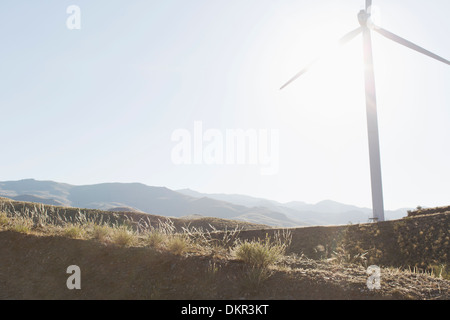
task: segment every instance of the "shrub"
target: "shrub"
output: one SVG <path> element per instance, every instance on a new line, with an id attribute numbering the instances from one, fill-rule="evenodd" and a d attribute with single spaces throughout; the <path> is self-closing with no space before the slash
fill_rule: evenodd
<path id="1" fill-rule="evenodd" d="M 277 262 L 284 256 L 286 248 L 285 244 L 277 242 L 271 242 L 267 236 L 264 241 L 259 240 L 257 241 L 245 241 L 237 245 L 234 251 L 237 258 L 247 264 L 253 267 L 260 268 L 264 268 Z"/>
<path id="2" fill-rule="evenodd" d="M 64 236 L 75 239 L 82 239 L 85 233 L 85 230 L 79 225 L 72 224 L 66 226 L 63 231 Z"/>
<path id="3" fill-rule="evenodd" d="M 110 238 L 112 231 L 112 230 L 110 227 L 102 225 L 94 225 L 92 233 L 92 237 L 95 239 L 103 242 L 108 240 Z"/>
<path id="4" fill-rule="evenodd" d="M 136 243 L 137 238 L 133 231 L 129 230 L 126 226 L 122 226 L 117 228 L 116 228 L 113 233 L 112 239 L 114 243 L 118 245 L 123 247 L 127 247 L 131 246 Z"/>
<path id="5" fill-rule="evenodd" d="M 23 217 L 21 217 L 13 219 L 11 227 L 11 230 L 22 233 L 30 233 L 33 226 L 33 222 L 31 219 Z"/>
<path id="6" fill-rule="evenodd" d="M 157 248 L 161 246 L 164 243 L 167 236 L 163 234 L 163 233 L 156 229 L 154 229 L 146 234 L 145 241 L 146 244 L 152 247 Z"/>
<path id="7" fill-rule="evenodd" d="M 184 235 L 174 235 L 168 239 L 167 248 L 170 252 L 177 255 L 181 255 L 186 252 L 189 246 L 189 240 L 188 238 L 183 236 Z"/>
<path id="8" fill-rule="evenodd" d="M 9 224 L 9 219 L 6 213 L 4 212 L 0 212 L 0 226 L 5 226 Z"/>

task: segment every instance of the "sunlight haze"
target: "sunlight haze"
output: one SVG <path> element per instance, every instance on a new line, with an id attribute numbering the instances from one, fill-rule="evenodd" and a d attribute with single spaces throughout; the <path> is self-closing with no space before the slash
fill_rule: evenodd
<path id="1" fill-rule="evenodd" d="M 112 182 L 138 182 L 153 186 L 163 186 L 175 190 L 187 188 L 205 193 L 243 194 L 285 202 L 298 201 L 313 203 L 328 199 L 363 207 L 372 207 L 370 181 L 361 35 L 322 59 L 298 80 L 281 91 L 281 86 L 319 54 L 327 52 L 340 37 L 359 26 L 356 13 L 364 7 L 364 0 L 338 1 L 275 0 L 107 1 L 101 0 L 41 1 L 5 0 L 0 2 L 0 99 L 2 148 L 0 181 L 27 179 L 50 180 L 78 185 Z M 449 206 L 450 194 L 450 70 L 449 66 L 408 49 L 373 32 L 374 65 L 376 78 L 384 199 L 386 209 L 422 206 Z M 195 122 L 202 122 L 203 130 L 222 138 L 226 152 L 226 130 L 253 130 L 257 133 L 279 132 L 277 170 L 272 174 L 262 174 L 261 166 L 269 157 L 255 157 L 255 163 L 209 164 L 176 164 L 171 157 L 177 142 L 172 140 L 174 131 L 189 132 L 195 140 Z M 376 24 L 450 60 L 450 2 L 446 0 L 374 0 Z M 81 10 L 81 30 L 68 30 L 66 8 L 76 4 Z M 261 134 L 257 152 L 269 147 Z"/>

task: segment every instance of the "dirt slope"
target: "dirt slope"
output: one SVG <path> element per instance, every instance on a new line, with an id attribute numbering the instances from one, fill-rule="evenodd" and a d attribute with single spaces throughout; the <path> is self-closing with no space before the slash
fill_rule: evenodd
<path id="1" fill-rule="evenodd" d="M 366 224 L 342 226 L 318 227 L 310 227 L 289 229 L 292 234 L 292 242 L 288 249 L 288 253 L 303 254 L 310 258 L 319 259 L 332 258 L 337 251 L 352 256 L 364 254 L 368 264 L 399 267 L 416 267 L 425 268 L 431 265 L 450 265 L 450 210 L 446 212 L 415 216 L 398 220 L 382 222 L 374 224 Z M 264 239 L 267 235 L 271 236 L 283 230 L 271 229 L 241 231 L 240 237 L 244 239 Z"/>
<path id="2" fill-rule="evenodd" d="M 146 246 L 125 248 L 109 242 L 73 239 L 57 234 L 45 233 L 45 228 L 36 226 L 30 231 L 22 233 L 4 227 L 0 229 L 0 299 L 224 299 L 228 300 L 249 299 L 450 299 L 450 281 L 429 274 L 430 267 L 448 267 L 450 212 L 414 216 L 399 220 L 373 224 L 326 227 L 317 227 L 277 230 L 263 227 L 256 230 L 242 230 L 238 235 L 240 240 L 273 238 L 276 233 L 288 231 L 293 238 L 282 261 L 261 273 L 229 255 L 216 255 L 211 251 L 188 251 L 180 255 L 174 255 L 165 250 Z M 80 215 L 77 208 L 59 208 L 46 206 L 35 211 L 49 216 L 49 221 L 57 222 L 58 215 L 64 214 L 69 220 Z M 89 210 L 90 218 L 109 217 L 116 222 L 132 221 L 139 222 L 140 214 L 108 213 Z M 381 289 L 372 291 L 367 288 L 367 267 L 372 264 L 381 266 Z M 68 290 L 65 284 L 69 276 L 66 271 L 71 264 L 81 267 L 81 290 Z M 215 224 L 218 229 L 230 228 L 230 224 L 225 220 L 181 219 L 176 221 L 179 228 L 200 221 L 204 225 Z M 26 213 L 34 204 L 14 203 L 16 209 Z M 423 270 L 408 272 L 390 267 L 419 267 Z M 221 238 L 221 232 L 211 234 Z M 9 214 L 19 213 L 13 210 Z"/>
<path id="3" fill-rule="evenodd" d="M 367 276 L 363 267 L 354 265 L 334 265 L 320 261 L 296 259 L 285 262 L 284 266 L 273 269 L 270 276 L 264 283 L 256 284 L 252 281 L 252 270 L 240 262 L 233 260 L 222 260 L 207 256 L 178 256 L 148 248 L 122 248 L 106 245 L 90 240 L 77 240 L 58 237 L 46 237 L 3 231 L 0 235 L 0 299 L 234 299 L 450 299 L 450 282 L 416 274 L 411 276 L 382 271 L 382 289 L 378 291 L 369 291 L 366 285 Z M 66 286 L 68 275 L 65 270 L 71 265 L 78 265 L 81 269 L 81 290 L 68 290 Z"/>

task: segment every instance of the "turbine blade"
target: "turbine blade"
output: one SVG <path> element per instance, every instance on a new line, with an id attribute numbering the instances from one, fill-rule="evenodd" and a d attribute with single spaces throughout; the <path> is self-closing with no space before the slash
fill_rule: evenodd
<path id="1" fill-rule="evenodd" d="M 367 11 L 371 8 L 372 4 L 372 0 L 366 0 L 366 11 Z"/>
<path id="2" fill-rule="evenodd" d="M 362 28 L 360 27 L 350 32 L 345 35 L 338 41 L 337 46 L 341 46 L 347 43 L 353 39 L 359 34 L 362 32 Z M 299 72 L 280 88 L 280 90 L 284 89 L 287 86 L 293 82 L 297 79 L 302 75 L 308 71 L 310 67 L 318 61 L 322 56 L 316 58 L 312 61 L 304 68 Z M 324 55 L 330 52 L 332 50 L 327 50 Z"/>
<path id="3" fill-rule="evenodd" d="M 286 83 L 279 89 L 282 90 L 297 79 L 302 75 L 307 72 L 312 65 L 320 59 L 321 58 L 316 58 L 311 62 L 303 69 L 299 72 Z"/>
<path id="4" fill-rule="evenodd" d="M 353 39 L 362 32 L 362 28 L 360 27 L 358 27 L 358 28 L 350 32 L 345 35 L 339 40 L 338 45 L 344 45 Z"/>
<path id="5" fill-rule="evenodd" d="M 376 27 L 374 27 L 374 30 L 385 37 L 391 40 L 409 48 L 428 56 L 432 58 L 447 64 L 450 65 L 450 61 L 431 52 L 411 42 L 392 33 L 382 28 Z"/>

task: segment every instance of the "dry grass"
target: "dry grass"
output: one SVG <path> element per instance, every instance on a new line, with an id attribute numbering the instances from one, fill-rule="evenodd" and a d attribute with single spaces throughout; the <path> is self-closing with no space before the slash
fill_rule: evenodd
<path id="1" fill-rule="evenodd" d="M 190 243 L 189 239 L 185 236 L 181 235 L 175 235 L 171 237 L 170 237 L 167 242 L 167 250 L 172 253 L 176 255 L 182 255 L 187 252 L 190 247 Z"/>
<path id="2" fill-rule="evenodd" d="M 275 263 L 279 261 L 284 254 L 284 250 L 279 246 L 270 244 L 270 242 L 266 241 L 245 241 L 237 245 L 235 249 L 235 255 L 237 259 L 241 260 L 245 263 L 253 267 L 260 268 L 264 268 Z"/>
<path id="3" fill-rule="evenodd" d="M 85 228 L 81 225 L 73 224 L 69 224 L 63 228 L 63 235 L 69 238 L 76 239 L 84 239 L 85 237 L 86 232 Z"/>
<path id="4" fill-rule="evenodd" d="M 92 238 L 99 241 L 104 243 L 110 240 L 111 238 L 112 232 L 112 228 L 109 227 L 104 225 L 93 225 L 92 230 Z"/>
<path id="5" fill-rule="evenodd" d="M 267 234 L 264 240 L 259 239 L 250 241 L 246 240 L 242 242 L 238 241 L 233 251 L 236 257 L 252 267 L 259 268 L 265 268 L 280 261 L 285 254 L 287 248 L 290 244 L 292 238 L 290 233 L 287 230 L 284 234 L 276 233 L 273 240 Z"/>
<path id="6" fill-rule="evenodd" d="M 55 235 L 70 239 L 91 239 L 114 248 L 140 247 L 148 251 L 171 255 L 178 258 L 199 257 L 211 259 L 206 267 L 201 268 L 204 273 L 201 277 L 206 284 L 219 281 L 226 266 L 232 261 L 242 262 L 237 272 L 238 278 L 232 273 L 227 280 L 236 279 L 242 291 L 256 295 L 277 279 L 282 279 L 286 285 L 291 277 L 300 281 L 306 276 L 313 283 L 329 283 L 338 286 L 356 286 L 360 291 L 367 277 L 365 273 L 368 263 L 372 263 L 378 257 L 385 259 L 395 253 L 392 248 L 376 247 L 369 240 L 374 237 L 380 240 L 397 235 L 396 242 L 402 256 L 413 246 L 405 239 L 407 232 L 416 232 L 412 237 L 420 243 L 433 241 L 432 249 L 441 252 L 443 247 L 448 249 L 448 235 L 442 231 L 448 224 L 433 225 L 429 222 L 424 230 L 419 230 L 424 224 L 414 224 L 412 220 L 401 221 L 382 225 L 365 225 L 348 227 L 337 245 L 315 245 L 317 260 L 310 259 L 305 256 L 288 255 L 288 249 L 292 248 L 292 234 L 290 230 L 273 230 L 269 233 L 261 233 L 261 238 L 243 238 L 239 227 L 232 230 L 218 231 L 212 225 L 205 229 L 198 227 L 189 227 L 177 228 L 173 222 L 167 219 L 151 224 L 144 221 L 139 223 L 116 219 L 114 223 L 86 215 L 79 210 L 74 215 L 66 216 L 52 207 L 37 206 L 33 209 L 26 207 L 20 210 L 10 206 L 3 206 L 0 201 L 0 230 L 9 230 L 26 234 Z M 383 288 L 382 294 L 404 297 L 449 297 L 447 281 L 449 275 L 446 262 L 438 262 L 428 263 L 423 267 L 382 268 Z M 445 216 L 438 221 L 447 221 Z M 412 254 L 408 252 L 408 257 L 412 259 Z M 149 250 L 147 246 L 158 250 Z"/>
<path id="7" fill-rule="evenodd" d="M 130 247 L 136 244 L 137 242 L 137 238 L 135 233 L 126 226 L 120 226 L 115 228 L 114 227 L 112 234 L 112 243 L 122 247 Z"/>
<path id="8" fill-rule="evenodd" d="M 9 224 L 9 219 L 6 213 L 4 212 L 0 212 L 0 227 L 3 226 L 5 226 Z"/>
<path id="9" fill-rule="evenodd" d="M 271 277 L 272 271 L 268 268 L 251 266 L 253 267 L 246 268 L 241 277 L 240 282 L 241 290 L 246 293 L 251 294 L 256 292 L 264 286 L 266 282 Z"/>
<path id="10" fill-rule="evenodd" d="M 147 245 L 154 248 L 161 248 L 164 243 L 166 238 L 164 234 L 160 231 L 156 229 L 146 233 L 144 240 Z"/>
<path id="11" fill-rule="evenodd" d="M 33 221 L 25 217 L 16 217 L 18 218 L 11 219 L 9 229 L 16 232 L 28 234 L 31 233 L 33 226 Z"/>

